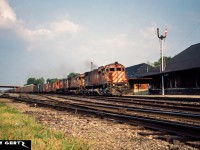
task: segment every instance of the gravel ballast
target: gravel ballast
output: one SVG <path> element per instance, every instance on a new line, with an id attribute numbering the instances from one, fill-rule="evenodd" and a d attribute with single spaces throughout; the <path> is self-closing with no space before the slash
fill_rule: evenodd
<path id="1" fill-rule="evenodd" d="M 90 146 L 91 149 L 102 150 L 166 150 L 170 149 L 175 150 L 181 149 L 182 150 L 189 150 L 196 149 L 179 142 L 169 143 L 165 141 L 153 138 L 151 135 L 147 136 L 142 136 L 137 133 L 141 132 L 145 132 L 140 127 L 123 124 L 118 123 L 104 119 L 84 115 L 76 114 L 71 112 L 54 110 L 54 109 L 39 107 L 33 107 L 25 103 L 12 102 L 14 101 L 7 99 L 0 98 L 0 102 L 4 102 L 8 105 L 17 109 L 23 113 L 33 116 L 39 122 L 53 130 L 59 130 L 63 132 L 68 137 L 74 137 L 83 141 L 87 142 Z"/>

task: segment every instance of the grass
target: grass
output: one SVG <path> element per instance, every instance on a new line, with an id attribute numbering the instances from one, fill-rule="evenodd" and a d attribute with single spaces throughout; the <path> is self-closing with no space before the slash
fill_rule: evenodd
<path id="1" fill-rule="evenodd" d="M 8 107 L 5 103 L 0 103 L 0 139 L 3 140 L 31 140 L 32 148 L 34 150 L 82 150 L 89 149 L 88 145 L 83 142 L 78 140 L 74 138 L 68 138 L 62 133 L 57 131 L 53 131 L 36 122 L 37 121 L 33 118 L 27 115 L 21 113 L 14 108 L 12 108 Z"/>

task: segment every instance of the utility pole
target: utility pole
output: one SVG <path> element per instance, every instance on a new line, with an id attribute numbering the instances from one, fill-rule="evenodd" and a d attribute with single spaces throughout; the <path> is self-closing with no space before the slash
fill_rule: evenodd
<path id="1" fill-rule="evenodd" d="M 91 62 L 91 72 L 93 69 L 93 62 Z"/>
<path id="2" fill-rule="evenodd" d="M 93 93 L 93 82 L 91 82 L 92 80 L 92 76 L 93 66 L 93 62 L 91 62 L 91 71 L 90 78 L 91 76 L 90 81 L 92 84 L 92 95 Z"/>
<path id="3" fill-rule="evenodd" d="M 164 95 L 165 94 L 164 89 L 164 77 L 163 73 L 164 69 L 163 64 L 163 39 L 165 39 L 167 35 L 167 29 L 165 29 L 165 31 L 164 35 L 159 35 L 159 28 L 157 28 L 157 35 L 160 40 L 160 51 L 161 65 L 161 69 L 160 70 L 162 78 L 162 86 L 161 84 L 162 90 L 162 95 Z"/>

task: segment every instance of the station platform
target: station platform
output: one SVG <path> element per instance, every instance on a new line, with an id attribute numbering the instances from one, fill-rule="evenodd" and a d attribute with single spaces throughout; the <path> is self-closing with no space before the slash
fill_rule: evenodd
<path id="1" fill-rule="evenodd" d="M 159 99 L 163 100 L 161 99 L 177 100 L 183 99 L 186 100 L 192 100 L 199 101 L 200 103 L 200 95 L 136 95 L 126 94 L 128 95 L 124 95 L 122 96 L 133 97 L 137 98 L 152 99 Z"/>

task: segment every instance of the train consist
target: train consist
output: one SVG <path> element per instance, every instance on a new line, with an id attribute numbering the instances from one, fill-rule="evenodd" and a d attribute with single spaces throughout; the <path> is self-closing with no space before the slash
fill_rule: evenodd
<path id="1" fill-rule="evenodd" d="M 102 66 L 97 69 L 91 70 L 93 71 L 86 72 L 83 74 L 79 74 L 74 77 L 66 79 L 62 79 L 54 82 L 38 85 L 28 85 L 10 90 L 9 92 L 22 93 L 59 93 L 80 94 L 91 95 L 95 94 L 100 95 L 120 95 L 125 94 L 128 88 L 128 80 L 127 80 L 125 67 L 117 62 L 114 63 L 103 66 Z"/>

